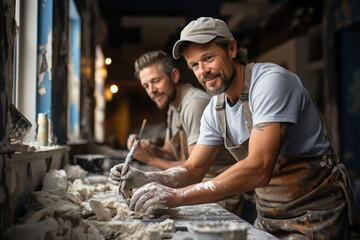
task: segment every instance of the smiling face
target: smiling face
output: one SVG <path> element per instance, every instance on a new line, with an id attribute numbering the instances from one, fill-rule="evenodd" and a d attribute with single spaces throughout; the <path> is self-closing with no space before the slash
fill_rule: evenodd
<path id="1" fill-rule="evenodd" d="M 193 71 L 195 75 L 199 81 L 209 93 L 213 95 L 217 95 L 221 93 L 226 92 L 230 85 L 236 74 L 235 66 L 232 60 L 236 55 L 236 42 L 235 45 L 235 56 L 234 53 L 234 48 L 231 43 L 226 50 L 222 48 L 218 45 L 211 42 L 206 44 L 200 44 L 192 43 L 189 47 L 185 49 L 183 53 L 188 65 Z"/>
<path id="2" fill-rule="evenodd" d="M 164 72 L 162 70 L 160 63 L 156 63 L 144 68 L 139 72 L 139 76 L 142 87 L 144 88 L 149 96 L 157 105 L 159 109 L 164 109 L 168 107 L 174 100 L 176 96 L 176 89 L 174 80 Z"/>

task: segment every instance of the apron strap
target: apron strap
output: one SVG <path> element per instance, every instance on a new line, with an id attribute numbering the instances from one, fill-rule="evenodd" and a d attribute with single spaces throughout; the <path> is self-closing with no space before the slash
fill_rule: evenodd
<path id="1" fill-rule="evenodd" d="M 181 116 L 180 111 L 181 113 L 182 105 L 183 101 L 182 101 L 184 97 L 187 93 L 190 88 L 185 85 L 184 85 L 182 90 L 181 97 L 178 107 L 175 109 L 179 112 L 179 116 L 178 123 L 176 126 L 178 130 L 181 129 L 182 129 L 182 123 Z M 168 123 L 170 123 L 172 122 L 173 112 L 172 110 L 169 116 Z M 174 134 L 171 129 L 171 127 L 169 127 L 169 136 L 171 139 L 174 135 Z"/>
<path id="2" fill-rule="evenodd" d="M 181 95 L 181 98 L 179 104 L 176 109 L 176 110 L 179 114 L 178 122 L 176 126 L 177 130 L 174 134 L 173 132 L 172 134 L 171 127 L 169 127 L 169 136 L 170 144 L 173 150 L 176 159 L 181 160 L 186 160 L 189 156 L 188 151 L 187 140 L 186 135 L 183 129 L 182 121 L 181 116 L 181 111 L 184 97 L 185 97 L 188 92 L 190 88 L 188 87 L 184 87 L 187 85 L 184 85 Z M 171 111 L 169 120 L 169 124 L 170 126 L 172 121 L 173 115 L 173 111 Z"/>
<path id="3" fill-rule="evenodd" d="M 329 143 L 330 147 L 332 153 L 335 153 L 333 148 L 332 144 L 328 135 L 328 133 L 324 118 L 323 117 L 317 104 L 314 99 L 310 96 L 312 100 L 312 101 L 315 106 L 320 117 L 321 123 L 324 131 L 324 135 L 325 135 Z"/>
<path id="4" fill-rule="evenodd" d="M 251 133 L 252 125 L 252 115 L 249 106 L 249 90 L 251 83 L 251 79 L 252 69 L 255 63 L 250 63 L 246 65 L 245 70 L 245 74 L 242 93 L 240 99 L 241 100 L 243 105 L 242 108 L 246 124 L 249 134 Z M 226 130 L 226 125 L 227 127 L 226 120 L 225 105 L 226 97 L 224 93 L 218 94 L 218 98 L 216 106 L 217 114 L 224 141 L 226 148 L 234 147 L 234 145 L 228 140 Z"/>

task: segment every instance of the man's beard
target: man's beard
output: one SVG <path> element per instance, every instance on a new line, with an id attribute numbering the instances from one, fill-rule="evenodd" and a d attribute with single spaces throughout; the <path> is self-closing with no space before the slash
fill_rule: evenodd
<path id="1" fill-rule="evenodd" d="M 173 85 L 173 87 L 172 91 L 169 92 L 169 94 L 165 93 L 166 98 L 164 102 L 163 103 L 157 102 L 156 101 L 154 102 L 158 105 L 157 106 L 160 110 L 167 109 L 169 107 L 170 103 L 174 101 L 176 96 L 176 89 Z"/>
<path id="2" fill-rule="evenodd" d="M 207 89 L 205 82 L 203 85 L 208 93 L 212 95 L 218 95 L 227 91 L 229 88 L 236 74 L 236 70 L 234 67 L 232 73 L 230 77 L 220 77 L 221 82 L 219 87 L 213 90 L 210 90 L 208 87 Z"/>

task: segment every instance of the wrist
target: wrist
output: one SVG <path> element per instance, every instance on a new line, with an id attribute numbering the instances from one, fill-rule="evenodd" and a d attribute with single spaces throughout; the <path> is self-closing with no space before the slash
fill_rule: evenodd
<path id="1" fill-rule="evenodd" d="M 149 165 L 155 166 L 152 164 L 154 164 L 154 160 L 152 156 L 151 155 L 147 155 L 146 158 L 146 163 Z"/>
<path id="2" fill-rule="evenodd" d="M 176 206 L 173 207 L 183 206 L 184 204 L 184 203 L 186 196 L 184 193 L 184 189 L 182 188 L 178 188 L 180 189 L 175 189 L 175 200 L 176 198 L 175 204 Z"/>

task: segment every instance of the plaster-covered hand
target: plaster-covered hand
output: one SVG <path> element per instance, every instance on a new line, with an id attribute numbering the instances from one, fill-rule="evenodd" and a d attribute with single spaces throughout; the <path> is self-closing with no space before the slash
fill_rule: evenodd
<path id="1" fill-rule="evenodd" d="M 139 170 L 131 166 L 129 166 L 129 168 L 127 172 L 122 176 L 121 177 L 121 172 L 124 164 L 119 164 L 115 166 L 110 170 L 110 176 L 109 174 L 108 182 L 112 183 L 114 185 L 118 186 L 120 182 L 120 180 L 126 180 L 126 187 L 130 189 L 138 188 L 144 185 L 149 182 L 148 177 L 145 172 Z"/>
<path id="2" fill-rule="evenodd" d="M 146 212 L 150 207 L 155 206 L 174 207 L 178 206 L 178 193 L 177 189 L 167 187 L 155 182 L 151 182 L 136 190 L 133 195 L 130 201 L 130 209 L 135 211 L 142 212 Z"/>

